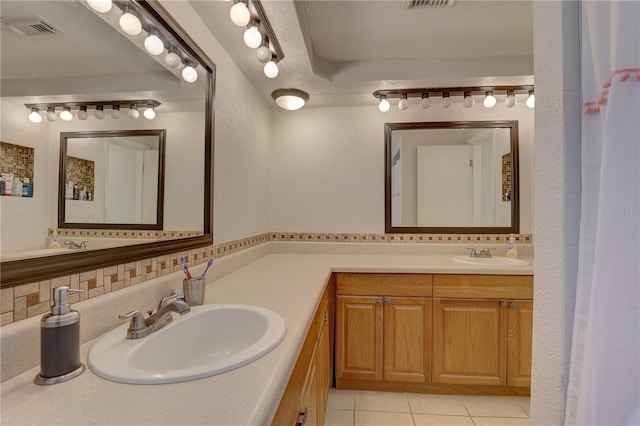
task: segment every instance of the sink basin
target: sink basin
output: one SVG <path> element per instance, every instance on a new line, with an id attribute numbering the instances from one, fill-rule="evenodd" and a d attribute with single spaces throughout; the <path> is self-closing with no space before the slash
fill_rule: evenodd
<path id="1" fill-rule="evenodd" d="M 516 266 L 524 266 L 529 264 L 529 262 L 521 259 L 509 258 L 501 256 L 494 256 L 490 258 L 483 258 L 471 257 L 467 255 L 462 255 L 460 256 L 455 256 L 454 259 L 456 261 L 462 263 L 470 264 L 482 266 L 497 266 L 501 267 Z"/>
<path id="2" fill-rule="evenodd" d="M 139 339 L 126 339 L 126 333 L 129 323 L 108 332 L 98 340 L 89 353 L 88 363 L 91 370 L 98 376 L 116 382 L 136 384 L 156 384 L 188 381 L 218 374 L 243 366 L 263 356 L 275 348 L 283 339 L 286 333 L 285 321 L 277 313 L 261 307 L 246 305 L 205 305 L 191 307 L 191 311 L 181 317 L 175 313 L 172 323 L 146 337 Z"/>
<path id="3" fill-rule="evenodd" d="M 54 248 L 36 249 L 24 251 L 22 253 L 23 255 L 30 256 L 49 255 L 63 253 L 68 253 L 72 252 L 72 250 L 68 248 L 64 247 L 66 248 Z"/>

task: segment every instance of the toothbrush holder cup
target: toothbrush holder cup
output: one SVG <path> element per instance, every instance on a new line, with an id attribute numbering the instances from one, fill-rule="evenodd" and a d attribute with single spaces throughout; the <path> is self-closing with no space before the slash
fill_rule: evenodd
<path id="1" fill-rule="evenodd" d="M 191 279 L 183 279 L 183 285 L 184 297 L 187 304 L 191 306 L 201 305 L 204 303 L 206 280 L 205 282 L 205 277 L 194 277 Z"/>

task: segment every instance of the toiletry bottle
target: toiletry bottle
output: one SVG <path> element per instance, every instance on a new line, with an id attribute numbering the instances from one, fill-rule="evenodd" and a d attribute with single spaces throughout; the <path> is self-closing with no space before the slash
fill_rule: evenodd
<path id="1" fill-rule="evenodd" d="M 30 183 L 30 179 L 26 176 L 24 179 L 22 190 L 22 197 L 32 197 L 32 187 Z"/>
<path id="2" fill-rule="evenodd" d="M 514 235 L 513 232 L 510 236 L 508 245 L 508 249 L 506 255 L 506 257 L 511 258 L 517 258 L 518 256 Z"/>
<path id="3" fill-rule="evenodd" d="M 49 246 L 50 249 L 59 248 L 61 247 L 58 241 L 58 236 L 57 229 L 54 229 Z"/>
<path id="4" fill-rule="evenodd" d="M 59 383 L 73 378 L 81 374 L 85 368 L 84 364 L 80 362 L 80 340 L 79 335 L 80 315 L 77 311 L 73 310 L 67 300 L 69 293 L 80 293 L 84 290 L 71 289 L 67 286 L 61 286 L 54 289 L 53 305 L 50 313 L 44 315 L 41 320 L 41 367 L 40 372 L 35 378 L 34 382 L 39 385 L 45 385 Z"/>
<path id="5" fill-rule="evenodd" d="M 21 197 L 22 195 L 22 183 L 19 178 L 15 177 L 14 178 L 12 184 L 12 195 Z"/>

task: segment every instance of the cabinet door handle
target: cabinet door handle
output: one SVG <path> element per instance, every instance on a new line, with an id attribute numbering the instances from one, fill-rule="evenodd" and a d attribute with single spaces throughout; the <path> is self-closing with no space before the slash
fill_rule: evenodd
<path id="1" fill-rule="evenodd" d="M 298 413 L 299 421 L 295 423 L 295 426 L 304 426 L 306 422 L 308 415 L 308 408 L 306 407 L 304 407 L 304 411 L 299 411 Z"/>
<path id="2" fill-rule="evenodd" d="M 329 314 L 325 314 L 323 319 L 324 323 L 328 323 L 329 320 L 328 315 Z"/>
<path id="3" fill-rule="evenodd" d="M 385 297 L 385 302 L 387 305 L 391 305 L 391 299 L 387 297 L 386 299 Z"/>
<path id="4" fill-rule="evenodd" d="M 510 307 L 512 309 L 517 309 L 517 306 L 518 308 L 517 302 L 511 302 Z"/>
<path id="5" fill-rule="evenodd" d="M 502 301 L 500 305 L 503 308 L 507 308 L 508 306 L 508 305 L 507 301 Z"/>
<path id="6" fill-rule="evenodd" d="M 376 303 L 377 305 L 381 305 L 382 303 L 382 297 L 381 299 L 380 297 L 376 299 Z"/>

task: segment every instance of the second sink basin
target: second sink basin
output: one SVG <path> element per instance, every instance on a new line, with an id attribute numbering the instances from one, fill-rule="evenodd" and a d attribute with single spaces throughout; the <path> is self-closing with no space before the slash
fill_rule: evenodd
<path id="1" fill-rule="evenodd" d="M 117 382 L 137 384 L 155 384 L 187 381 L 222 373 L 247 364 L 263 356 L 275 348 L 282 340 L 286 333 L 285 321 L 277 313 L 261 307 L 246 305 L 206 305 L 190 307 L 192 311 L 179 318 L 176 314 L 172 323 L 148 336 L 140 339 L 125 339 L 128 323 L 107 333 L 94 345 L 89 354 L 89 366 L 96 375 Z"/>
<path id="2" fill-rule="evenodd" d="M 502 257 L 504 256 L 494 256 L 490 258 L 469 257 L 469 255 L 463 255 L 459 256 L 455 256 L 454 260 L 458 262 L 482 266 L 497 266 L 501 267 L 508 266 L 524 266 L 529 264 L 529 262 L 521 259 Z"/>

